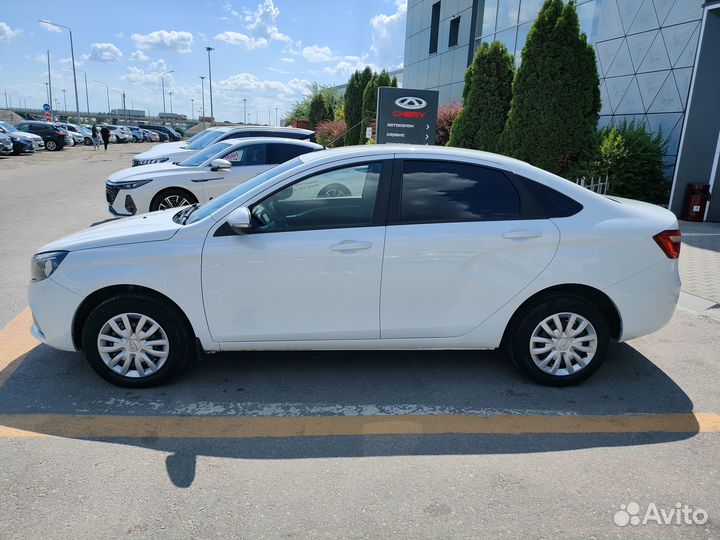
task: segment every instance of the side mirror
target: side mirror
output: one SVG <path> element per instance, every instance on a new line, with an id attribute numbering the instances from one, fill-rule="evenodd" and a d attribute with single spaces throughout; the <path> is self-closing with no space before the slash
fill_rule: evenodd
<path id="1" fill-rule="evenodd" d="M 252 222 L 251 221 L 251 215 L 250 210 L 246 207 L 241 207 L 234 210 L 228 215 L 227 222 L 230 227 L 235 233 L 240 234 L 248 233 L 251 229 Z"/>
<path id="2" fill-rule="evenodd" d="M 218 158 L 218 159 L 213 160 L 211 163 L 211 167 L 213 171 L 215 171 L 225 169 L 230 169 L 232 166 L 231 162 L 227 161 L 228 160 Z"/>

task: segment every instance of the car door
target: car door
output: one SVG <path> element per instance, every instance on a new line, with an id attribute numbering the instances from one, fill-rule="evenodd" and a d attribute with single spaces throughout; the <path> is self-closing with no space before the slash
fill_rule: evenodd
<path id="1" fill-rule="evenodd" d="M 223 347 L 233 349 L 231 342 L 379 339 L 379 297 L 385 230 L 384 224 L 389 183 L 387 161 L 366 161 L 347 163 L 313 173 L 249 205 L 254 226 L 248 234 L 234 234 L 222 221 L 207 238 L 202 253 L 202 286 L 207 321 L 214 340 L 231 344 Z M 356 187 L 351 196 L 326 197 L 322 188 L 343 181 Z"/>
<path id="2" fill-rule="evenodd" d="M 230 150 L 220 158 L 229 161 L 232 165 L 230 169 L 224 169 L 209 172 L 203 184 L 203 196 L 205 200 L 210 200 L 222 194 L 241 183 L 272 167 L 267 161 L 267 144 L 252 144 Z"/>
<path id="3" fill-rule="evenodd" d="M 558 228 L 549 219 L 525 219 L 520 193 L 507 172 L 486 166 L 448 161 L 408 159 L 396 161 L 390 217 L 388 224 L 382 280 L 381 305 L 381 338 L 419 338 L 456 337 L 468 333 L 523 289 L 545 269 L 554 256 L 559 240 Z"/>

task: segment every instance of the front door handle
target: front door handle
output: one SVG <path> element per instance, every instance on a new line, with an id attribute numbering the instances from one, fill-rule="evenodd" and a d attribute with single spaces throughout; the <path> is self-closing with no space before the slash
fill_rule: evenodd
<path id="1" fill-rule="evenodd" d="M 371 242 L 363 241 L 345 240 L 341 242 L 330 246 L 330 251 L 343 252 L 348 252 L 369 249 L 373 246 Z"/>
<path id="2" fill-rule="evenodd" d="M 206 182 L 214 180 L 221 180 L 225 177 L 214 177 L 212 178 L 206 178 L 192 179 L 191 182 L 198 183 Z"/>
<path id="3" fill-rule="evenodd" d="M 541 231 L 533 230 L 514 230 L 503 233 L 502 237 L 505 239 L 509 239 L 513 240 L 522 239 L 538 238 L 543 236 L 543 233 Z"/>

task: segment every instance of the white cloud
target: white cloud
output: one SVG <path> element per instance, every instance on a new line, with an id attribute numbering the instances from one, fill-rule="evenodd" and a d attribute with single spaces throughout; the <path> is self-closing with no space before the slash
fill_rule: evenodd
<path id="1" fill-rule="evenodd" d="M 123 32 L 118 32 L 113 35 L 117 38 L 123 39 L 125 36 Z"/>
<path id="2" fill-rule="evenodd" d="M 278 30 L 276 21 L 281 11 L 274 5 L 273 0 L 265 0 L 259 4 L 254 12 L 246 11 L 245 20 L 247 24 L 246 27 L 253 36 L 258 37 L 262 37 L 267 39 L 289 43 L 292 41 L 290 37 L 282 33 Z"/>
<path id="3" fill-rule="evenodd" d="M 288 57 L 282 57 L 281 56 L 280 61 L 287 63 L 293 63 L 296 61 L 292 58 Z"/>
<path id="4" fill-rule="evenodd" d="M 123 54 L 118 47 L 111 43 L 93 43 L 91 46 L 91 53 L 83 55 L 83 59 L 87 60 L 101 62 L 105 62 L 105 63 L 118 61 L 123 58 Z"/>
<path id="5" fill-rule="evenodd" d="M 377 56 L 381 64 L 388 64 L 392 62 L 397 62 L 397 58 L 402 56 L 406 14 L 407 10 L 407 2 L 404 0 L 396 0 L 396 10 L 392 15 L 380 14 L 373 17 L 370 22 L 372 29 L 372 39 L 371 50 L 375 56 Z"/>
<path id="6" fill-rule="evenodd" d="M 71 57 L 66 57 L 68 58 L 63 58 L 58 61 L 59 65 L 63 67 L 64 68 L 72 69 L 72 61 Z M 78 68 L 82 66 L 84 62 L 77 60 L 75 62 L 75 67 Z"/>
<path id="7" fill-rule="evenodd" d="M 230 44 L 243 46 L 245 48 L 249 50 L 265 47 L 268 43 L 267 39 L 261 37 L 259 38 L 252 37 L 241 33 L 231 31 L 227 31 L 216 35 L 214 39 L 226 42 Z"/>
<path id="8" fill-rule="evenodd" d="M 136 61 L 142 62 L 149 61 L 150 59 L 151 58 L 141 51 L 137 51 L 133 52 L 130 57 L 131 60 Z"/>
<path id="9" fill-rule="evenodd" d="M 18 28 L 14 30 L 7 24 L 4 22 L 0 22 L 0 42 L 9 43 L 13 39 L 20 36 L 23 31 Z"/>
<path id="10" fill-rule="evenodd" d="M 333 67 L 324 67 L 323 72 L 333 75 L 349 76 L 354 72 L 358 70 L 362 70 L 366 67 L 369 67 L 375 71 L 379 71 L 379 68 L 375 64 L 366 62 L 368 55 L 366 54 L 362 56 L 347 56 Z"/>
<path id="11" fill-rule="evenodd" d="M 145 69 L 134 66 L 128 66 L 126 73 L 120 79 L 136 84 L 160 84 L 161 75 L 168 71 L 168 66 L 164 59 L 160 59 L 150 63 Z M 168 74 L 165 79 L 166 86 L 170 85 L 174 85 L 174 80 L 172 74 Z"/>
<path id="12" fill-rule="evenodd" d="M 143 50 L 152 49 L 163 49 L 174 50 L 181 53 L 190 53 L 192 49 L 193 39 L 192 33 L 187 31 L 172 31 L 160 30 L 145 34 L 132 34 L 131 38 L 135 43 L 136 48 Z"/>
<path id="13" fill-rule="evenodd" d="M 295 95 L 301 95 L 305 93 L 310 81 L 295 78 L 285 83 L 279 81 L 265 80 L 259 79 L 256 75 L 249 73 L 240 73 L 218 82 L 214 86 L 218 91 L 230 94 L 240 92 L 270 92 L 282 98 Z"/>
<path id="14" fill-rule="evenodd" d="M 50 32 L 57 33 L 58 33 L 62 31 L 59 27 L 49 24 L 43 22 L 39 22 L 39 26 Z"/>
<path id="15" fill-rule="evenodd" d="M 268 67 L 268 70 L 273 72 L 276 73 L 284 75 L 288 75 L 290 72 L 278 69 L 274 67 Z"/>
<path id="16" fill-rule="evenodd" d="M 302 56 L 308 61 L 313 63 L 317 63 L 326 62 L 332 60 L 333 56 L 332 52 L 328 46 L 324 46 L 312 45 L 313 46 L 304 47 L 302 50 Z"/>

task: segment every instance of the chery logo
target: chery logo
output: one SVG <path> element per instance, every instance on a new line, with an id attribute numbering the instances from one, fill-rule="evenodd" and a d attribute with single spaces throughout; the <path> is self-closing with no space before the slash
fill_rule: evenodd
<path id="1" fill-rule="evenodd" d="M 427 102 L 421 98 L 415 97 L 401 97 L 395 100 L 395 103 L 398 107 L 411 110 L 423 109 L 427 106 Z"/>

